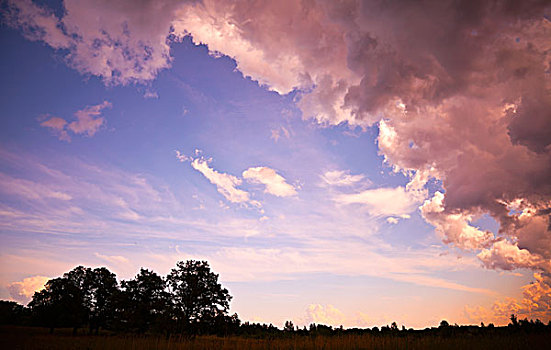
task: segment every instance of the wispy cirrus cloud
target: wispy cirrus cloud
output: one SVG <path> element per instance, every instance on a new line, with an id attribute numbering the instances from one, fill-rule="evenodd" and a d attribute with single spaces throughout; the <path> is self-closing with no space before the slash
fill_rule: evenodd
<path id="1" fill-rule="evenodd" d="M 324 173 L 324 174 L 320 176 L 323 181 L 323 184 L 333 186 L 351 186 L 356 184 L 364 180 L 365 176 L 361 174 L 354 175 L 350 174 L 350 171 L 338 170 L 334 170 L 332 171 L 328 171 Z"/>
<path id="2" fill-rule="evenodd" d="M 61 186 L 50 186 L 42 184 L 41 183 L 25 179 L 15 178 L 9 175 L 0 172 L 0 191 L 4 193 L 16 195 L 24 198 L 37 200 L 40 199 L 56 199 L 64 201 L 71 201 L 72 196 L 62 191 Z"/>
<path id="3" fill-rule="evenodd" d="M 358 204 L 364 206 L 369 213 L 376 216 L 406 216 L 416 210 L 421 201 L 417 198 L 406 191 L 404 187 L 398 187 L 394 188 L 382 188 L 366 190 L 358 193 L 346 194 L 341 194 L 335 197 L 335 202 L 346 205 L 353 204 Z"/>
<path id="4" fill-rule="evenodd" d="M 277 143 L 282 136 L 288 139 L 291 137 L 291 133 L 290 132 L 286 127 L 282 126 L 278 127 L 280 128 L 271 129 L 271 134 L 270 138 L 272 139 Z"/>
<path id="5" fill-rule="evenodd" d="M 217 187 L 218 192 L 222 194 L 227 200 L 233 203 L 245 203 L 250 202 L 251 198 L 249 193 L 236 187 L 242 184 L 242 180 L 235 176 L 225 173 L 221 173 L 209 167 L 207 159 L 196 158 L 191 161 L 191 166 L 202 174 L 213 184 Z"/>
<path id="6" fill-rule="evenodd" d="M 324 239 L 308 243 L 300 248 L 289 246 L 278 248 L 259 248 L 243 246 L 222 247 L 211 253 L 199 254 L 192 254 L 185 252 L 174 253 L 172 257 L 168 255 L 155 258 L 165 265 L 174 260 L 175 256 L 182 254 L 194 259 L 206 259 L 222 273 L 227 281 L 239 282 L 252 281 L 271 281 L 285 279 L 300 278 L 306 274 L 317 273 L 329 273 L 347 276 L 370 276 L 408 283 L 415 285 L 484 295 L 495 296 L 497 292 L 484 288 L 473 287 L 451 280 L 433 276 L 433 272 L 446 270 L 452 267 L 458 267 L 458 263 L 439 255 L 437 251 L 412 251 L 406 254 L 395 255 L 391 250 L 387 251 L 369 248 L 369 245 L 359 245 L 352 241 L 344 241 L 338 246 L 334 240 Z M 465 259 L 459 266 L 466 269 L 476 267 L 474 260 Z"/>
<path id="7" fill-rule="evenodd" d="M 118 255 L 104 255 L 96 252 L 94 255 L 99 258 L 111 263 L 120 264 L 125 264 L 129 263 L 129 260 L 126 258 L 122 256 Z"/>
<path id="8" fill-rule="evenodd" d="M 339 193 L 334 196 L 334 201 L 342 205 L 349 205 L 353 204 L 360 205 L 366 209 L 371 215 L 384 217 L 393 216 L 408 218 L 412 212 L 416 211 L 420 205 L 427 196 L 428 192 L 425 187 L 426 180 L 419 172 L 406 186 L 390 187 L 384 187 L 348 193 Z M 338 183 L 351 183 L 351 178 L 341 174 L 337 174 L 341 176 L 329 180 Z"/>
<path id="9" fill-rule="evenodd" d="M 2 150 L 0 156 L 6 172 L 0 172 L 1 184 L 0 191 L 5 201 L 0 205 L 1 227 L 5 230 L 41 232 L 100 232 L 104 230 L 105 221 L 122 222 L 136 222 L 177 212 L 180 204 L 166 188 L 153 186 L 142 174 L 132 174 L 119 169 L 100 167 L 71 157 L 68 162 L 72 164 L 71 169 L 60 169 L 51 167 L 41 159 L 37 159 L 30 155 L 12 153 Z M 22 169 L 25 171 L 16 175 L 7 173 L 12 168 Z"/>

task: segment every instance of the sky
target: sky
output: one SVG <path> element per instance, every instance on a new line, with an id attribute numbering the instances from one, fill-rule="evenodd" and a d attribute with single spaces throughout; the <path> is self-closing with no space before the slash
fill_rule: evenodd
<path id="1" fill-rule="evenodd" d="M 417 328 L 438 325 L 441 319 L 460 324 L 507 324 L 510 313 L 547 322 L 551 319 L 551 7 L 544 1 L 314 1 L 88 1 L 80 0 L 52 1 L 8 0 L 1 3 L 0 60 L 0 298 L 26 304 L 48 279 L 62 275 L 76 266 L 107 267 L 121 279 L 132 279 L 143 266 L 165 276 L 178 260 L 206 259 L 232 296 L 231 309 L 244 321 L 271 323 L 281 328 L 287 319 L 300 326 L 314 323 L 350 327 L 372 327 L 392 323 Z"/>

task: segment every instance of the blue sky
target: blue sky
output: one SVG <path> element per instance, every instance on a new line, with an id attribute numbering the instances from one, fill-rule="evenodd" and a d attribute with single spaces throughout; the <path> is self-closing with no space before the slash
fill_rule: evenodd
<path id="1" fill-rule="evenodd" d="M 524 311 L 526 285 L 547 293 L 541 275 L 546 276 L 545 254 L 532 251 L 522 232 L 505 236 L 498 230 L 503 219 L 484 204 L 452 207 L 459 170 L 437 151 L 450 146 L 432 137 L 430 126 L 416 131 L 395 116 L 409 108 L 399 101 L 361 118 L 356 112 L 343 123 L 338 110 L 312 117 L 310 101 L 324 84 L 309 70 L 314 84 L 285 91 L 283 82 L 255 61 L 253 48 L 268 52 L 260 32 L 241 32 L 239 47 L 209 39 L 195 23 L 188 23 L 190 34 L 169 42 L 169 61 L 147 78 L 132 78 L 147 70 L 124 65 L 114 78 L 98 72 L 97 64 L 79 53 L 78 47 L 55 44 L 69 38 L 69 15 L 76 13 L 71 1 L 63 4 L 9 3 L 0 32 L 0 92 L 2 122 L 0 148 L 1 203 L 0 298 L 26 302 L 47 278 L 58 276 L 77 265 L 106 266 L 121 279 L 131 279 L 143 265 L 165 275 L 181 259 L 207 259 L 233 295 L 232 308 L 244 320 L 267 322 L 280 326 L 289 319 L 300 325 L 312 322 L 350 326 L 379 326 L 395 321 L 415 328 L 435 325 L 443 318 L 452 323 L 506 322 L 513 303 L 528 316 L 549 317 L 549 309 Z M 419 165 L 419 156 L 405 157 L 424 147 L 430 148 L 428 167 Z M 521 256 L 535 254 L 527 262 L 495 257 L 504 251 Z M 108 22 L 124 9 L 100 8 Z M 523 221 L 534 205 L 517 208 Z M 27 18 L 13 14 L 13 8 L 35 14 Z M 448 108 L 445 101 L 419 108 Z M 140 32 L 129 19 L 129 36 Z M 401 150 L 397 139 L 403 136 L 408 148 Z M 86 22 L 76 22 L 84 39 Z M 332 75 L 344 73 L 327 66 Z M 267 62 L 282 68 L 282 61 Z M 352 85 L 358 80 L 344 75 Z M 465 194 L 472 184 L 462 184 Z M 296 53 L 305 63 L 309 57 Z M 54 27 L 44 24 L 53 19 Z"/>

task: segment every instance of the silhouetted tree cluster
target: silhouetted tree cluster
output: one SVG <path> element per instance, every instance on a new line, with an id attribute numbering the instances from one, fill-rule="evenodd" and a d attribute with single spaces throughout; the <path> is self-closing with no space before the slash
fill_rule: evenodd
<path id="1" fill-rule="evenodd" d="M 168 275 L 163 277 L 152 271 L 142 268 L 135 278 L 118 283 L 115 275 L 104 267 L 95 269 L 79 266 L 59 277 L 48 281 L 43 290 L 36 292 L 27 308 L 14 302 L 0 300 L 0 325 L 31 325 L 49 327 L 51 332 L 56 328 L 72 328 L 75 334 L 79 328 L 88 327 L 90 333 L 98 334 L 100 329 L 112 330 L 116 332 L 180 334 L 191 336 L 203 334 L 232 335 L 261 338 L 308 336 L 313 337 L 322 336 L 363 335 L 400 337 L 404 336 L 467 337 L 491 335 L 542 333 L 551 334 L 551 320 L 547 325 L 539 320 L 518 319 L 516 315 L 511 315 L 508 326 L 496 327 L 492 324 L 477 326 L 464 326 L 452 325 L 443 319 L 438 326 L 421 330 L 407 329 L 394 322 L 386 326 L 360 329 L 356 328 L 346 329 L 313 323 L 301 329 L 288 320 L 281 330 L 271 324 L 241 322 L 236 314 L 228 316 L 229 304 L 232 298 L 229 293 L 218 281 L 218 275 L 212 272 L 207 261 L 190 261 L 178 262 Z"/>
<path id="2" fill-rule="evenodd" d="M 30 324 L 31 319 L 30 310 L 22 305 L 18 304 L 17 302 L 11 301 L 0 300 L 0 325 L 25 325 Z"/>
<path id="3" fill-rule="evenodd" d="M 98 333 L 100 329 L 141 333 L 149 332 L 182 333 L 190 335 L 211 333 L 226 334 L 234 332 L 240 323 L 237 315 L 228 316 L 230 298 L 228 290 L 222 287 L 218 280 L 218 275 L 212 272 L 207 261 L 188 261 L 178 263 L 165 278 L 152 271 L 142 268 L 135 278 L 118 284 L 116 276 L 105 267 L 95 269 L 79 266 L 59 277 L 48 281 L 43 290 L 35 293 L 27 308 L 13 302 L 2 301 L 1 310 L 2 323 L 22 324 L 26 323 L 48 327 L 52 333 L 56 327 L 72 328 L 75 334 L 80 327 L 88 327 L 90 333 Z M 26 321 L 22 321 L 24 315 L 28 315 Z M 20 319 L 16 323 L 14 317 Z"/>

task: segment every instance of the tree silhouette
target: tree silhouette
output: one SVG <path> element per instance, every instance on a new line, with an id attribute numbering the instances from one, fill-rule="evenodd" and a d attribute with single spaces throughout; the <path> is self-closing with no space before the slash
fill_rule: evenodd
<path id="1" fill-rule="evenodd" d="M 202 334 L 233 335 L 274 338 L 311 336 L 316 337 L 369 334 L 384 337 L 396 337 L 409 334 L 446 338 L 459 336 L 487 335 L 491 336 L 520 335 L 551 335 L 551 321 L 546 325 L 540 320 L 519 319 L 512 313 L 508 327 L 495 326 L 490 322 L 486 328 L 482 322 L 480 326 L 452 326 L 445 320 L 441 321 L 439 327 L 420 330 L 406 329 L 403 325 L 401 332 L 395 322 L 388 326 L 359 329 L 345 329 L 311 323 L 309 328 L 296 329 L 291 321 L 286 321 L 283 330 L 271 325 L 246 322 L 242 324 L 237 315 L 227 315 L 231 297 L 218 281 L 218 275 L 212 272 L 207 261 L 180 261 L 165 279 L 152 271 L 142 268 L 133 280 L 122 281 L 120 290 L 113 273 L 104 267 L 95 269 L 79 266 L 59 277 L 46 282 L 45 289 L 35 293 L 27 308 L 14 302 L 0 300 L 0 325 L 36 325 L 49 327 L 51 331 L 60 327 L 72 327 L 75 334 L 79 327 L 87 325 L 98 333 L 99 327 L 118 331 L 163 332 L 168 336 L 175 331 L 193 336 Z"/>
<path id="2" fill-rule="evenodd" d="M 118 285 L 115 274 L 111 273 L 106 267 L 93 269 L 90 278 L 90 284 L 88 293 L 91 295 L 89 307 L 90 313 L 90 326 L 96 330 L 96 335 L 98 332 L 100 327 L 108 327 L 113 320 L 114 316 L 114 298 L 118 291 Z"/>
<path id="3" fill-rule="evenodd" d="M 512 326 L 516 327 L 517 325 L 518 327 L 518 320 L 515 314 L 511 314 L 510 318 Z"/>
<path id="4" fill-rule="evenodd" d="M 78 327 L 82 326 L 86 319 L 87 311 L 84 306 L 83 299 L 83 292 L 70 280 L 66 278 L 57 278 L 48 281 L 42 291 L 35 293 L 32 300 L 29 305 L 35 318 L 39 324 L 49 327 L 52 334 L 55 327 L 72 327 L 75 334 Z"/>
<path id="5" fill-rule="evenodd" d="M 199 261 L 189 260 L 185 262 L 181 261 L 177 263 L 176 268 L 172 269 L 167 278 L 167 280 L 171 297 L 173 317 L 177 320 L 177 327 L 188 332 L 194 333 L 200 328 L 201 324 L 212 324 L 218 315 L 226 315 L 229 308 L 229 303 L 232 297 L 229 295 L 228 290 L 222 287 L 218 280 L 218 275 L 211 271 L 208 262 L 204 261 Z"/>
<path id="6" fill-rule="evenodd" d="M 0 300 L 0 325 L 13 324 L 22 324 L 27 319 L 28 315 L 28 309 L 14 301 L 10 301 Z"/>
<path id="7" fill-rule="evenodd" d="M 118 291 L 117 285 L 116 276 L 104 267 L 94 269 L 78 266 L 69 272 L 64 274 L 64 278 L 72 282 L 82 293 L 82 305 L 86 311 L 87 320 L 90 328 L 91 333 L 93 329 L 98 334 L 100 326 L 105 328 L 114 319 L 114 306 L 113 304 L 115 296 Z"/>
<path id="8" fill-rule="evenodd" d="M 133 280 L 120 282 L 122 290 L 119 296 L 118 302 L 118 306 L 121 317 L 125 323 L 125 328 L 143 333 L 155 325 L 160 326 L 164 323 L 168 309 L 169 299 L 164 279 L 154 272 L 142 268 Z"/>
<path id="9" fill-rule="evenodd" d="M 293 332 L 294 330 L 294 325 L 292 321 L 286 321 L 284 327 L 284 331 L 289 332 Z"/>

